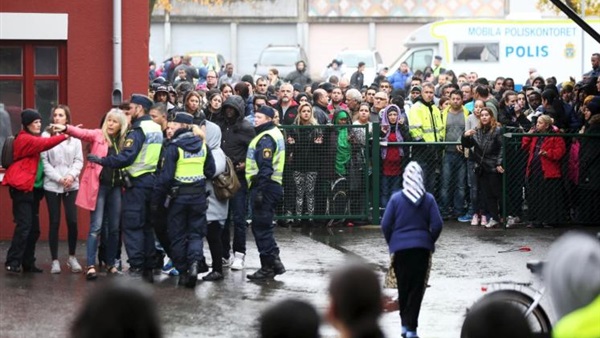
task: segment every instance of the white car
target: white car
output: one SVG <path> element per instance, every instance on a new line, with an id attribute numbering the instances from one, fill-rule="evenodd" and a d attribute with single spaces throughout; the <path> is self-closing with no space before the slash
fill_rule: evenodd
<path id="1" fill-rule="evenodd" d="M 377 73 L 377 70 L 384 66 L 380 53 L 375 50 L 343 50 L 337 54 L 335 59 L 343 62 L 342 66 L 345 72 L 345 76 L 349 81 L 353 73 L 357 71 L 358 62 L 365 62 L 364 79 L 364 85 L 369 86 L 373 81 Z"/>

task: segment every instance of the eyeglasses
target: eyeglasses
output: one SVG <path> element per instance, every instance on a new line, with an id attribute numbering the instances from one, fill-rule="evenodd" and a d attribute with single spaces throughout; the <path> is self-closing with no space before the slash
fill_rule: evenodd
<path id="1" fill-rule="evenodd" d="M 216 78 L 216 76 L 208 76 L 205 78 Z"/>

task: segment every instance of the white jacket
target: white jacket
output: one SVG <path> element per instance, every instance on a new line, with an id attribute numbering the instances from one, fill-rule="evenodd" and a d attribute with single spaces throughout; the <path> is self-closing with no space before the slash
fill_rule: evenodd
<path id="1" fill-rule="evenodd" d="M 44 168 L 44 189 L 51 192 L 60 193 L 66 192 L 63 186 L 59 181 L 65 176 L 70 175 L 74 178 L 74 182 L 68 191 L 74 191 L 79 189 L 79 176 L 83 166 L 83 158 L 81 141 L 72 137 L 53 148 L 41 154 Z M 48 137 L 51 135 L 44 131 L 41 137 Z"/>

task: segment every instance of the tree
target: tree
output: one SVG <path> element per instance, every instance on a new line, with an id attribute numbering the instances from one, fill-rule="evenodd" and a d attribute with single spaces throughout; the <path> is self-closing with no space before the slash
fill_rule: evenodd
<path id="1" fill-rule="evenodd" d="M 600 16 L 600 0 L 585 0 L 585 16 Z M 560 10 L 549 0 L 538 0 L 537 7 L 538 9 L 543 11 L 548 10 L 552 11 L 556 13 L 560 13 Z M 574 12 L 581 14 L 581 0 L 563 0 Z"/>

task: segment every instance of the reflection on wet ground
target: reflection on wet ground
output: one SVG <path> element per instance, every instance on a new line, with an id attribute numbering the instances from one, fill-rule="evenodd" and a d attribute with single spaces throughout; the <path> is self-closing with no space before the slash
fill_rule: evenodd
<path id="1" fill-rule="evenodd" d="M 248 282 L 244 276 L 259 267 L 258 255 L 250 231 L 247 246 L 246 271 L 225 271 L 225 280 L 217 283 L 199 282 L 194 291 L 176 287 L 176 277 L 159 276 L 152 288 L 161 316 L 166 337 L 256 337 L 256 319 L 263 309 L 274 302 L 287 298 L 299 298 L 312 302 L 322 313 L 326 309 L 329 273 L 348 259 L 360 259 L 371 265 L 383 277 L 389 261 L 387 247 L 378 227 L 367 226 L 350 228 L 277 228 L 276 235 L 287 272 L 272 281 L 260 283 Z M 421 337 L 457 337 L 466 308 L 482 295 L 480 288 L 483 283 L 500 280 L 530 281 L 532 277 L 524 265 L 527 260 L 543 258 L 553 240 L 568 229 L 490 229 L 474 228 L 458 223 L 447 223 L 439 240 L 421 313 L 419 328 Z M 47 242 L 41 242 L 37 247 L 38 264 L 45 269 L 44 274 L 7 275 L 4 271 L 0 272 L 0 337 L 30 337 L 34 336 L 63 337 L 67 335 L 68 328 L 83 300 L 93 290 L 110 279 L 102 274 L 95 282 L 87 282 L 82 275 L 69 273 L 64 263 L 66 259 L 66 242 L 60 245 L 63 268 L 62 274 L 52 276 L 49 271 L 51 261 Z M 381 323 L 388 337 L 398 337 L 400 326 L 398 311 L 384 313 Z M 527 245 L 531 252 L 498 253 L 498 251 Z M 337 332 L 325 324 L 321 330 L 324 337 L 335 337 Z M 78 247 L 78 256 L 82 262 L 86 246 L 82 241 Z M 388 299 L 395 299 L 396 290 L 384 290 Z M 0 252 L 5 253 L 10 243 L 0 241 Z M 592 233 L 598 232 L 599 228 L 585 228 Z"/>

